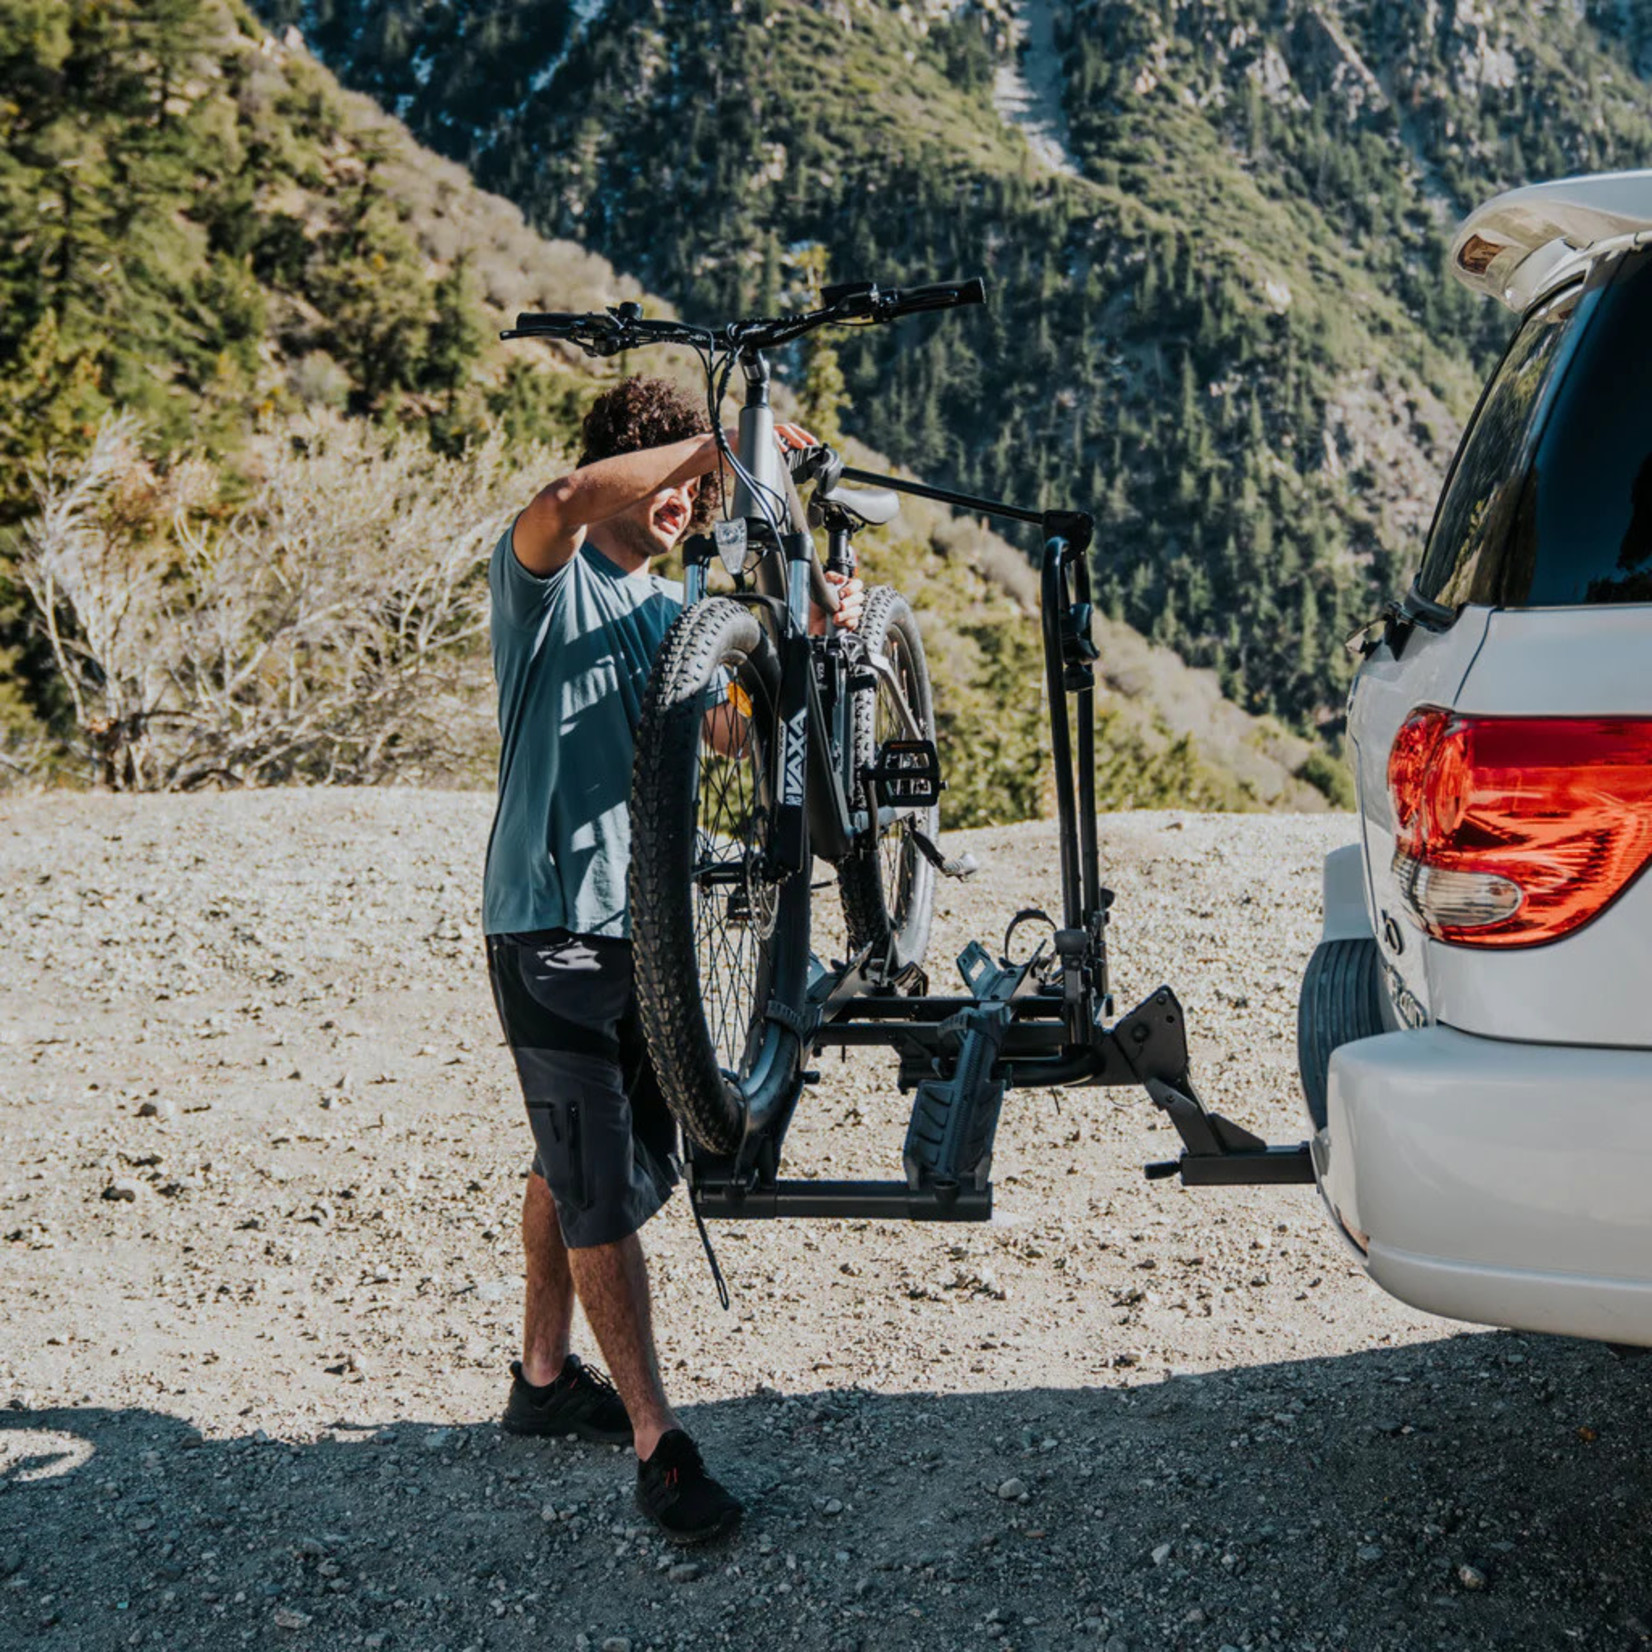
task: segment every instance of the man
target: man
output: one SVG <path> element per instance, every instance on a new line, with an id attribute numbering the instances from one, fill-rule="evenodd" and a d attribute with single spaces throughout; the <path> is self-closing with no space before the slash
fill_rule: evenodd
<path id="1" fill-rule="evenodd" d="M 652 1336 L 649 1285 L 638 1229 L 665 1203 L 675 1179 L 676 1132 L 647 1059 L 633 996 L 626 889 L 630 846 L 628 803 L 636 726 L 651 663 L 681 606 L 681 588 L 650 574 L 648 565 L 708 518 L 721 463 L 701 407 L 666 381 L 634 376 L 598 398 L 585 421 L 578 468 L 543 489 L 504 534 L 490 562 L 493 652 L 502 739 L 498 802 L 485 871 L 484 920 L 494 998 L 517 1066 L 537 1150 L 523 1208 L 526 1291 L 524 1341 L 503 1420 L 507 1430 L 632 1443 L 638 1460 L 637 1503 L 675 1541 L 703 1541 L 731 1531 L 742 1514 L 738 1500 L 707 1473 L 697 1447 L 676 1420 L 663 1390 Z M 613 1377 L 612 1385 L 569 1350 L 576 1292 Z M 841 585 L 837 623 L 853 628 L 863 603 L 858 580 Z M 808 446 L 813 439 L 793 425 L 777 427 L 782 446 Z"/>

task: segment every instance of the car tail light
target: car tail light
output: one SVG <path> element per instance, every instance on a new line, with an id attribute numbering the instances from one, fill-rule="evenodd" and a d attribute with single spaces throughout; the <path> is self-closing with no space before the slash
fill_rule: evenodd
<path id="1" fill-rule="evenodd" d="M 1430 934 L 1443 941 L 1480 946 L 1526 946 L 1556 939 L 1594 918 L 1652 861 L 1652 719 L 1480 717 L 1425 706 L 1412 713 L 1398 732 L 1389 756 L 1388 777 L 1396 834 L 1394 868 L 1406 901 Z"/>

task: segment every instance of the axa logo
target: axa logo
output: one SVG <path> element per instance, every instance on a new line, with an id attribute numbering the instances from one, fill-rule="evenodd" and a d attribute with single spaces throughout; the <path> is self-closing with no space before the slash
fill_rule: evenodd
<path id="1" fill-rule="evenodd" d="M 782 790 L 781 802 L 785 806 L 801 806 L 804 800 L 805 732 L 807 709 L 806 705 L 784 723 Z"/>

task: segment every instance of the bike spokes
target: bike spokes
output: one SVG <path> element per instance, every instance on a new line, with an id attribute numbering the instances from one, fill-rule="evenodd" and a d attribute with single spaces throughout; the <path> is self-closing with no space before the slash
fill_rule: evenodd
<path id="1" fill-rule="evenodd" d="M 886 913 L 891 924 L 899 928 L 907 912 L 916 868 L 918 851 L 910 836 L 916 817 L 911 811 L 879 827 L 878 850 Z M 882 752 L 887 742 L 907 737 L 907 724 L 901 716 L 890 684 L 880 676 L 878 680 L 874 726 L 875 750 Z M 892 630 L 885 638 L 885 650 L 896 682 L 910 707 L 918 700 L 911 659 L 898 632 Z M 879 806 L 880 822 L 888 815 L 887 807 Z"/>
<path id="2" fill-rule="evenodd" d="M 700 991 L 717 1059 L 724 1070 L 737 1074 L 743 1065 L 768 992 L 768 953 L 778 914 L 779 888 L 766 874 L 766 850 L 771 814 L 765 754 L 745 689 L 730 683 L 725 698 L 706 713 L 702 727 L 696 795 L 696 837 L 693 864 L 693 918 Z"/>

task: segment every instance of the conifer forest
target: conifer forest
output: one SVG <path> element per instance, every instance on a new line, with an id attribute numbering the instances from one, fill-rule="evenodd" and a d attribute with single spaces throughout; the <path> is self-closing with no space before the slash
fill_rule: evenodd
<path id="1" fill-rule="evenodd" d="M 121 774 L 119 717 L 74 709 L 106 672 L 60 579 L 42 610 L 43 533 L 65 520 L 178 602 L 226 524 L 260 512 L 273 451 L 326 446 L 320 426 L 358 424 L 430 486 L 467 489 L 466 466 L 563 451 L 599 378 L 583 359 L 506 353 L 491 336 L 516 307 L 580 308 L 635 295 L 709 321 L 807 303 L 823 280 L 912 281 L 983 273 L 992 298 L 984 309 L 895 328 L 843 332 L 780 363 L 798 409 L 929 480 L 1098 517 L 1094 575 L 1110 618 L 1203 669 L 1241 709 L 1307 744 L 1297 771 L 1335 798 L 1347 637 L 1409 580 L 1453 443 L 1507 331 L 1506 317 L 1448 280 L 1444 249 L 1460 217 L 1498 188 L 1573 172 L 1639 166 L 1652 151 L 1652 7 L 1598 2 L 1544 9 L 1458 0 L 912 0 L 605 0 L 261 0 L 0 0 L 0 718 L 13 768 L 79 729 L 80 759 Z M 957 702 L 985 695 L 1030 645 L 961 562 L 928 575 L 965 646 Z M 393 772 L 395 739 L 371 763 L 316 750 L 257 768 L 257 779 Z M 128 420 L 124 463 L 74 492 L 110 419 Z M 1165 784 L 1223 793 L 1186 744 Z M 371 650 L 353 666 L 382 686 L 389 665 Z M 920 579 L 927 543 L 892 552 Z M 302 672 L 307 644 L 295 639 L 281 669 Z M 459 653 L 468 619 L 445 614 Z"/>

